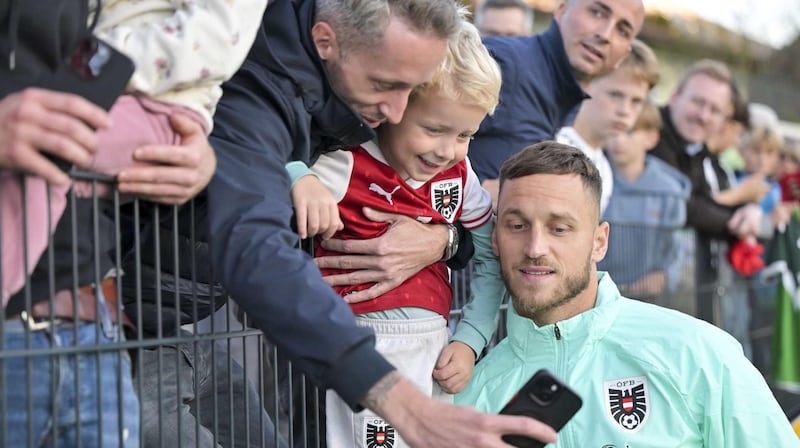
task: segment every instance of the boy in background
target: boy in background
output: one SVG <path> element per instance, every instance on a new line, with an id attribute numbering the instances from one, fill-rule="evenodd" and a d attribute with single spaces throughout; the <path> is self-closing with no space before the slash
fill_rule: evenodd
<path id="1" fill-rule="evenodd" d="M 781 160 L 781 149 L 784 143 L 781 134 L 767 126 L 755 126 L 743 136 L 740 149 L 744 163 L 744 171 L 736 171 L 736 180 L 740 182 L 753 175 L 762 176 L 770 187 L 759 203 L 765 215 L 775 214 L 780 215 L 779 207 L 782 201 L 782 193 L 780 183 L 776 180 L 779 173 L 779 167 Z M 773 216 L 777 221 L 788 222 L 788 218 L 784 221 L 777 216 Z"/>
<path id="2" fill-rule="evenodd" d="M 691 183 L 687 177 L 658 158 L 647 154 L 659 140 L 661 120 L 658 108 L 648 99 L 632 130 L 608 138 L 606 145 L 612 168 L 614 191 L 602 219 L 611 222 L 614 230 L 609 237 L 609 248 L 605 259 L 598 263 L 598 269 L 608 271 L 625 295 L 656 303 L 669 283 L 668 278 L 669 268 L 678 259 L 677 231 L 684 226 L 686 219 L 686 205 L 691 189 Z"/>
<path id="3" fill-rule="evenodd" d="M 379 236 L 389 228 L 390 223 L 367 220 L 362 213 L 365 206 L 379 211 L 411 216 L 425 223 L 453 224 L 457 219 L 473 234 L 476 270 L 472 289 L 476 298 L 466 308 L 452 341 L 448 346 L 448 322 L 452 293 L 448 270 L 443 261 L 430 265 L 393 290 L 375 299 L 350 304 L 359 324 L 374 329 L 376 336 L 376 348 L 423 391 L 433 397 L 450 400 L 449 394 L 462 390 L 470 379 L 476 356 L 486 346 L 496 326 L 495 319 L 503 293 L 497 262 L 491 252 L 492 212 L 490 195 L 481 186 L 466 157 L 468 144 L 486 115 L 492 113 L 498 103 L 501 80 L 499 68 L 482 43 L 475 27 L 464 20 L 459 34 L 449 43 L 447 56 L 431 81 L 412 92 L 402 121 L 396 124 L 385 124 L 378 128 L 377 139 L 357 147 L 348 147 L 322 155 L 311 168 L 313 176 L 305 175 L 303 163 L 293 162 L 287 166 L 293 181 L 292 196 L 298 218 L 298 231 L 302 237 L 316 235 L 315 256 L 335 255 L 320 245 L 321 238 L 368 239 Z M 327 393 L 327 446 L 374 446 L 378 436 L 395 439 L 397 435 L 389 424 L 369 411 L 355 413 L 333 393 Z M 369 288 L 371 284 L 335 287 L 345 300 L 350 293 Z M 323 276 L 342 273 L 333 269 L 322 269 Z M 396 438 L 394 447 L 406 446 Z"/>
<path id="4" fill-rule="evenodd" d="M 641 41 L 633 40 L 631 47 L 631 52 L 616 69 L 605 75 L 594 78 L 585 89 L 590 98 L 582 103 L 572 127 L 563 127 L 556 136 L 556 141 L 581 149 L 598 168 L 602 181 L 601 215 L 607 206 L 613 191 L 613 178 L 610 164 L 603 152 L 603 146 L 607 138 L 624 133 L 630 130 L 640 113 L 647 95 L 659 78 L 657 58 L 651 49 Z"/>

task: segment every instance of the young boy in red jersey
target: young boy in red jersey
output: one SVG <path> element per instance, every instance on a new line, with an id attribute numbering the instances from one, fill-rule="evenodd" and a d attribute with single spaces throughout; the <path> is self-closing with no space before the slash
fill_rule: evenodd
<path id="1" fill-rule="evenodd" d="M 497 263 L 491 251 L 492 214 L 491 197 L 481 186 L 466 157 L 468 144 L 486 115 L 493 112 L 498 102 L 501 79 L 499 69 L 482 43 L 475 27 L 465 21 L 457 37 L 449 43 L 448 54 L 433 79 L 413 92 L 401 123 L 380 126 L 377 140 L 323 154 L 307 173 L 304 165 L 294 162 L 287 167 L 295 180 L 292 194 L 298 216 L 298 230 L 301 236 L 316 234 L 315 256 L 335 255 L 321 246 L 322 238 L 367 239 L 377 237 L 387 230 L 391 223 L 373 221 L 364 216 L 363 208 L 409 216 L 426 223 L 451 224 L 459 220 L 472 234 L 475 247 L 476 272 L 473 282 L 474 300 L 464 308 L 464 317 L 450 339 L 447 326 L 452 295 L 448 269 L 443 261 L 428 266 L 399 286 L 377 298 L 356 303 L 349 300 L 359 323 L 376 331 L 376 348 L 429 395 L 446 400 L 465 387 L 471 376 L 476 356 L 487 344 L 495 329 L 497 312 L 504 292 Z M 369 411 L 355 413 L 333 393 L 327 394 L 327 441 L 329 446 L 365 447 L 378 438 L 395 438 L 394 447 L 405 446 L 388 423 Z M 367 284 L 334 287 L 347 301 L 349 294 L 372 287 Z M 323 269 L 323 276 L 343 273 L 339 270 Z"/>

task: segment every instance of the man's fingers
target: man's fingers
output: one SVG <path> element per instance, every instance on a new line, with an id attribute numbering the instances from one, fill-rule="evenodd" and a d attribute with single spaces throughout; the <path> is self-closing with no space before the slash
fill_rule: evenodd
<path id="1" fill-rule="evenodd" d="M 31 141 L 43 149 L 69 161 L 84 166 L 89 163 L 89 156 L 97 150 L 97 138 L 95 130 L 107 128 L 111 125 L 109 115 L 101 108 L 76 95 L 54 92 L 47 92 L 36 89 L 28 89 L 20 94 L 21 103 L 18 109 L 7 119 L 21 123 L 36 123 L 36 126 L 26 127 L 25 133 L 30 133 Z"/>
<path id="2" fill-rule="evenodd" d="M 539 441 L 547 443 L 553 443 L 557 441 L 557 434 L 551 427 L 539 421 L 529 417 L 521 416 L 499 415 L 487 416 L 490 420 L 489 426 L 493 427 L 493 432 L 505 435 L 521 435 L 532 436 Z"/>
<path id="3" fill-rule="evenodd" d="M 20 118 L 35 118 L 28 114 L 46 113 L 70 116 L 90 127 L 96 129 L 106 129 L 111 127 L 111 120 L 108 113 L 100 107 L 87 100 L 79 95 L 36 88 L 29 88 L 19 93 L 20 106 L 17 112 Z"/>
<path id="4" fill-rule="evenodd" d="M 60 92 L 39 90 L 36 94 L 43 93 L 46 95 L 45 100 L 49 109 L 65 113 L 75 117 L 79 119 L 87 125 L 95 129 L 105 129 L 110 128 L 112 124 L 109 114 L 102 108 L 82 97 L 78 95 L 74 94 Z"/>
<path id="5" fill-rule="evenodd" d="M 69 176 L 49 160 L 33 150 L 31 150 L 28 157 L 21 161 L 19 166 L 21 170 L 43 178 L 47 181 L 55 185 L 67 185 L 70 181 Z"/>
<path id="6" fill-rule="evenodd" d="M 398 286 L 395 282 L 390 283 L 387 282 L 383 283 L 377 283 L 370 288 L 349 294 L 344 297 L 347 303 L 357 303 L 374 299 L 382 295 Z"/>
<path id="7" fill-rule="evenodd" d="M 166 145 L 147 145 L 136 149 L 133 156 L 136 161 L 157 164 L 169 165 L 177 167 L 195 167 L 199 165 L 200 154 L 189 147 L 184 146 Z"/>
<path id="8" fill-rule="evenodd" d="M 179 205 L 188 201 L 191 197 L 191 192 L 185 187 L 167 184 L 159 184 L 146 182 L 142 183 L 132 182 L 118 183 L 118 188 L 121 193 L 133 195 L 156 202 L 168 204 L 175 204 Z"/>
<path id="9" fill-rule="evenodd" d="M 451 394 L 455 394 L 463 390 L 463 385 L 462 387 L 461 382 L 456 379 L 448 379 L 450 380 L 437 381 L 441 388 L 445 393 Z"/>
<path id="10" fill-rule="evenodd" d="M 307 213 L 307 207 L 299 207 L 295 209 L 295 215 L 297 227 L 298 235 L 302 240 L 308 237 L 307 224 L 308 226 Z"/>
<path id="11" fill-rule="evenodd" d="M 362 211 L 366 217 L 372 221 L 377 222 L 391 222 L 396 220 L 401 217 L 406 217 L 403 215 L 382 212 L 368 207 L 363 207 Z"/>
<path id="12" fill-rule="evenodd" d="M 124 170 L 118 176 L 118 181 L 120 184 L 127 183 L 148 183 L 168 185 L 175 185 L 183 187 L 192 187 L 197 181 L 197 171 L 181 167 L 167 166 L 139 166 Z"/>
<path id="13" fill-rule="evenodd" d="M 376 245 L 373 239 L 363 240 L 352 240 L 330 239 L 322 242 L 322 246 L 326 249 L 331 251 L 349 254 L 361 254 L 374 253 L 374 255 L 381 255 L 380 251 L 376 251 Z M 373 260 L 378 257 L 359 256 L 358 259 L 352 257 L 340 256 L 341 262 L 341 266 L 325 266 L 323 267 L 346 269 L 366 269 L 378 267 L 376 263 L 364 261 L 367 260 Z"/>
<path id="14" fill-rule="evenodd" d="M 11 149 L 7 156 L 16 167 L 24 167 L 27 161 L 34 153 L 38 154 L 40 150 L 58 157 L 68 162 L 84 167 L 91 163 L 94 147 L 90 149 L 82 145 L 71 137 L 45 127 L 28 122 L 20 122 L 14 127 L 13 132 L 8 133 L 6 145 Z"/>
<path id="15" fill-rule="evenodd" d="M 86 167 L 91 163 L 92 157 L 97 149 L 97 139 L 94 131 L 73 119 L 68 117 L 49 114 L 53 116 L 48 118 L 48 124 L 38 127 L 23 125 L 19 126 L 20 133 L 25 133 L 29 144 L 40 150 L 82 167 Z"/>
<path id="16" fill-rule="evenodd" d="M 324 278 L 329 285 L 333 286 L 356 285 L 370 283 L 380 284 L 384 282 L 390 285 L 398 285 L 399 283 L 386 278 L 385 274 L 381 271 L 365 269 L 359 269 L 339 274 L 326 275 Z M 322 261 L 333 257 L 322 257 L 314 259 L 319 268 L 329 268 L 329 266 L 325 266 Z M 349 270 L 347 267 L 343 270 Z"/>
<path id="17" fill-rule="evenodd" d="M 161 204 L 166 205 L 175 205 L 179 206 L 184 204 L 188 202 L 187 196 L 183 195 L 179 196 L 163 195 L 153 195 L 137 194 L 136 197 L 142 200 Z"/>
<path id="18" fill-rule="evenodd" d="M 360 273 L 354 272 L 349 274 L 353 279 L 362 283 L 368 281 L 376 282 L 385 278 L 381 272 L 377 272 L 381 260 L 379 256 L 363 255 L 335 255 L 315 258 L 316 265 L 321 268 L 352 270 L 364 270 Z M 323 248 L 338 252 L 345 252 L 342 250 L 338 250 L 332 247 L 338 246 L 342 240 L 330 239 L 321 242 Z M 330 242 L 337 242 L 329 246 Z"/>
<path id="19" fill-rule="evenodd" d="M 178 133 L 185 139 L 199 133 L 204 134 L 203 128 L 194 120 L 183 114 L 176 113 L 171 115 L 170 116 L 170 122 L 174 130 Z"/>

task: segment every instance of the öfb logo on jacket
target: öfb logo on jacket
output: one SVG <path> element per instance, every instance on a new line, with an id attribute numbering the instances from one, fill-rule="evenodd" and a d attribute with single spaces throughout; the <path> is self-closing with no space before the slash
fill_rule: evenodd
<path id="1" fill-rule="evenodd" d="M 605 408 L 612 421 L 624 431 L 630 433 L 636 433 L 644 426 L 649 416 L 650 410 L 647 376 L 638 376 L 604 381 L 603 388 L 605 399 Z"/>
<path id="2" fill-rule="evenodd" d="M 393 448 L 395 440 L 395 432 L 394 428 L 383 420 L 377 417 L 364 419 L 365 429 L 365 445 L 369 448 Z"/>

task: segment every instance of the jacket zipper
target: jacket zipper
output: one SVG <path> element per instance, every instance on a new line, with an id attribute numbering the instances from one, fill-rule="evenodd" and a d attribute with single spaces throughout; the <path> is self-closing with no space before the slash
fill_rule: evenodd
<path id="1" fill-rule="evenodd" d="M 554 323 L 554 330 L 555 336 L 557 340 L 561 340 L 561 332 L 557 324 L 558 323 Z"/>

